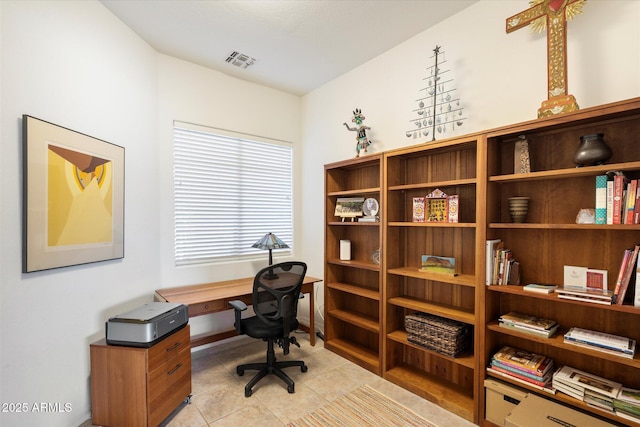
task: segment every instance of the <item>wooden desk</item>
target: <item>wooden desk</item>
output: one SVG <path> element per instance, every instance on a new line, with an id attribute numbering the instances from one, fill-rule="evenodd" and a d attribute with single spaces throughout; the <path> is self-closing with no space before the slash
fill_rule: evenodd
<path id="1" fill-rule="evenodd" d="M 190 318 L 232 309 L 228 302 L 234 300 L 241 300 L 248 305 L 252 304 L 253 277 L 225 281 L 170 288 L 156 290 L 156 300 L 188 305 L 188 313 Z M 301 293 L 309 294 L 310 326 L 300 325 L 301 329 L 309 332 L 311 346 L 315 345 L 314 317 L 314 283 L 322 281 L 306 275 L 302 285 Z M 238 335 L 235 330 L 218 333 L 196 335 L 191 340 L 191 346 L 195 347 Z"/>

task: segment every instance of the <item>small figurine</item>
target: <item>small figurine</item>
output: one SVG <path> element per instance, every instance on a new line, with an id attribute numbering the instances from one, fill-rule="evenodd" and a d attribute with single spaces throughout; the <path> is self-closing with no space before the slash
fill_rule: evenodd
<path id="1" fill-rule="evenodd" d="M 367 148 L 371 143 L 366 134 L 366 130 L 370 129 L 370 127 L 362 125 L 363 121 L 365 118 L 362 114 L 360 109 L 356 109 L 353 113 L 354 114 L 352 120 L 358 127 L 349 127 L 347 123 L 343 123 L 349 131 L 356 131 L 357 133 L 356 142 L 357 140 L 356 149 L 357 154 L 356 157 L 360 157 L 360 151 L 363 150 L 366 154 Z"/>

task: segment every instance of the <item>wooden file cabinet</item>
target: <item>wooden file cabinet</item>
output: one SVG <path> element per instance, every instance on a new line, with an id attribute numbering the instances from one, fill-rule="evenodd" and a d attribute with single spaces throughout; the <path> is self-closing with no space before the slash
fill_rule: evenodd
<path id="1" fill-rule="evenodd" d="M 142 348 L 107 345 L 105 338 L 90 345 L 91 375 L 92 423 L 96 425 L 125 427 L 156 426 L 160 423 L 191 394 L 191 368 L 190 329 L 189 325 L 148 348 Z"/>

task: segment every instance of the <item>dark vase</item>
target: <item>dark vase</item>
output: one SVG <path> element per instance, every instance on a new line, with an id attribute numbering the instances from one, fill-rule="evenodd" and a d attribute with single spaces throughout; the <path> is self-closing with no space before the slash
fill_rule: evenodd
<path id="1" fill-rule="evenodd" d="M 573 160 L 577 167 L 602 164 L 612 156 L 612 150 L 604 141 L 604 134 L 600 133 L 595 134 L 589 134 L 580 137 L 580 144 L 574 155 Z"/>

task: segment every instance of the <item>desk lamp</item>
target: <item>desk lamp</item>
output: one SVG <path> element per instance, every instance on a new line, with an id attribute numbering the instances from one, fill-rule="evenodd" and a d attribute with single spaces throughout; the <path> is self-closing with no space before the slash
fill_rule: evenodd
<path id="1" fill-rule="evenodd" d="M 264 249 L 268 249 L 269 253 L 269 266 L 273 265 L 272 256 L 272 250 L 274 249 L 289 248 L 289 246 L 281 240 L 273 233 L 266 233 L 262 238 L 252 245 L 253 248 Z M 274 279 L 278 277 L 271 269 L 264 277 L 270 280 Z"/>

